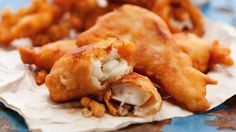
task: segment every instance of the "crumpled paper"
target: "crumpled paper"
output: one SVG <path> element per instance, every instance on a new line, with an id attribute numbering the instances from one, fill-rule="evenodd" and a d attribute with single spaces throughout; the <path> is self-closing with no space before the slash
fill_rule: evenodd
<path id="1" fill-rule="evenodd" d="M 39 86 L 36 85 L 32 73 L 27 66 L 23 65 L 17 51 L 6 51 L 1 49 L 0 52 L 1 59 L 0 60 L 0 101 L 4 103 L 8 107 L 18 112 L 25 119 L 26 123 L 31 131 L 43 131 L 47 132 L 56 131 L 58 132 L 63 131 L 72 132 L 77 131 L 104 131 L 115 130 L 136 123 L 140 123 L 158 121 L 169 118 L 178 117 L 182 117 L 194 114 L 193 113 L 183 109 L 169 102 L 165 101 L 164 102 L 160 112 L 156 113 L 156 115 L 144 118 L 130 117 L 115 117 L 107 114 L 101 118 L 92 117 L 88 118 L 83 117 L 80 109 L 76 108 L 71 112 L 72 107 L 78 105 L 78 102 L 67 104 L 56 104 L 49 99 L 49 93 L 45 85 Z M 236 66 L 225 68 L 227 67 L 218 66 L 207 75 L 219 81 L 217 85 L 207 85 L 207 98 L 211 104 L 211 108 L 214 108 L 232 96 L 236 94 Z M 236 61 L 236 31 L 234 28 L 222 23 L 205 20 L 206 32 L 204 38 L 211 43 L 215 39 L 219 39 L 222 44 L 226 44 L 231 48 L 232 52 L 231 57 Z"/>

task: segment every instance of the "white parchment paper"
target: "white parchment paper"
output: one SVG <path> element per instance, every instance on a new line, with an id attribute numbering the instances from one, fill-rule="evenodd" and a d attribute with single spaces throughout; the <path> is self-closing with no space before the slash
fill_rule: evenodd
<path id="1" fill-rule="evenodd" d="M 30 130 L 34 131 L 38 130 L 48 132 L 57 131 L 57 132 L 94 131 L 103 131 L 114 130 L 130 125 L 128 124 L 156 121 L 174 117 L 181 117 L 194 114 L 175 105 L 165 101 L 160 112 L 153 116 L 144 118 L 128 117 L 115 117 L 106 114 L 103 118 L 94 118 L 96 117 L 87 118 L 83 117 L 80 112 L 80 109 L 76 109 L 74 113 L 68 112 L 72 109 L 65 104 L 56 104 L 49 100 L 49 92 L 45 86 L 37 86 L 34 82 L 33 76 L 31 72 L 21 61 L 17 51 L 10 51 L 0 50 L 0 101 L 4 103 L 8 107 L 16 111 L 23 116 Z M 210 72 L 208 75 L 219 81 L 217 85 L 207 85 L 207 98 L 211 104 L 211 109 L 222 103 L 232 96 L 236 94 L 236 68 L 235 66 L 227 68 L 218 66 L 215 70 Z M 217 22 L 206 20 L 206 35 L 203 37 L 211 43 L 214 39 L 219 39 L 221 43 L 229 46 L 232 51 L 231 55 L 236 63 L 236 32 L 234 28 L 224 24 Z"/>

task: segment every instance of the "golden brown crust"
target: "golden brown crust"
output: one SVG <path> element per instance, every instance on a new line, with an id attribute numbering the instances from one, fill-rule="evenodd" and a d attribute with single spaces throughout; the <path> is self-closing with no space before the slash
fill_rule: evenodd
<path id="1" fill-rule="evenodd" d="M 18 50 L 22 59 L 23 63 L 28 64 L 34 64 L 40 69 L 45 69 L 50 71 L 52 67 L 57 60 L 64 55 L 69 51 L 77 47 L 75 43 L 75 40 L 60 40 L 62 41 L 57 41 L 46 45 L 42 47 L 41 48 L 39 51 L 35 51 L 34 49 L 25 47 L 19 47 Z"/>
<path id="2" fill-rule="evenodd" d="M 53 24 L 56 19 L 61 15 L 61 13 L 58 7 L 54 5 L 50 4 L 45 0 L 34 0 L 31 6 L 24 8 L 21 9 L 15 13 L 14 13 L 9 10 L 8 9 L 3 12 L 2 16 L 2 20 L 0 24 L 0 43 L 3 44 L 8 45 L 12 40 L 23 37 L 28 37 L 33 36 L 38 33 L 46 29 L 52 24 Z"/>
<path id="3" fill-rule="evenodd" d="M 191 4 L 189 0 L 156 0 L 156 2 L 152 8 L 153 11 L 162 17 L 167 24 L 170 29 L 173 33 L 181 32 L 184 31 L 191 32 L 199 36 L 202 36 L 204 32 L 203 19 L 203 18 L 199 9 Z M 191 29 L 187 28 L 182 29 L 178 27 L 176 27 L 171 23 L 171 19 L 175 19 L 177 18 L 177 21 L 183 21 L 183 19 L 184 15 L 188 15 L 190 17 L 192 26 L 193 26 Z M 176 15 L 178 17 L 174 18 L 174 17 L 176 17 L 172 15 Z"/>
<path id="4" fill-rule="evenodd" d="M 110 3 L 123 4 L 130 4 L 135 5 L 146 8 L 156 13 L 157 14 L 166 22 L 172 33 L 183 32 L 190 32 L 195 34 L 199 36 L 202 36 L 204 32 L 204 27 L 203 18 L 201 14 L 201 11 L 196 7 L 188 0 L 147 0 L 149 1 L 143 0 L 109 0 Z M 191 24 L 192 27 L 184 26 L 177 26 L 179 25 L 173 23 L 174 20 L 178 23 L 186 23 Z"/>
<path id="5" fill-rule="evenodd" d="M 192 61 L 193 67 L 202 72 L 206 71 L 207 70 L 209 66 L 208 65 L 210 58 L 210 53 L 209 46 L 208 42 L 200 38 L 193 34 L 189 33 L 178 33 L 173 35 L 174 39 L 177 43 L 182 49 L 185 53 L 189 55 Z"/>
<path id="6" fill-rule="evenodd" d="M 69 53 L 58 60 L 55 64 L 51 70 L 50 74 L 47 76 L 46 81 L 46 86 L 48 87 L 52 100 L 60 102 L 80 98 L 91 94 L 90 91 L 96 91 L 97 94 L 100 91 L 96 86 L 92 85 L 90 77 L 91 73 L 91 69 L 90 65 L 92 65 L 92 61 L 93 57 L 90 53 L 83 55 L 82 56 L 82 52 L 79 52 L 80 56 L 74 56 Z M 77 70 L 80 69 L 79 74 Z M 64 82 L 62 81 L 65 80 Z"/>
<path id="7" fill-rule="evenodd" d="M 159 111 L 162 105 L 162 100 L 160 95 L 157 91 L 157 90 L 152 83 L 147 77 L 140 75 L 136 73 L 130 73 L 130 74 L 125 76 L 121 79 L 113 84 L 112 85 L 111 87 L 117 85 L 125 84 L 129 84 L 129 86 L 134 86 L 133 88 L 143 89 L 146 92 L 151 95 L 150 99 L 141 106 L 140 107 L 139 109 L 143 110 L 142 111 L 136 115 L 136 112 L 132 113 L 132 115 L 141 117 L 143 116 L 152 115 Z M 117 116 L 119 115 L 118 109 L 116 108 L 112 102 L 111 96 L 112 98 L 112 93 L 109 89 L 105 94 L 104 99 L 109 110 L 112 115 Z"/>
<path id="8" fill-rule="evenodd" d="M 44 83 L 47 75 L 48 75 L 48 72 L 44 70 L 39 70 L 35 72 L 35 81 L 37 85 L 40 85 Z"/>
<path id="9" fill-rule="evenodd" d="M 222 64 L 228 66 L 232 66 L 234 63 L 233 59 L 230 56 L 231 50 L 228 48 L 222 45 L 221 46 L 218 40 L 215 40 L 211 46 L 210 49 L 210 55 L 211 53 L 209 64 L 211 66 L 217 64 Z"/>
<path id="10" fill-rule="evenodd" d="M 97 96 L 103 93 L 106 89 L 106 82 L 104 82 L 104 85 L 98 86 L 93 82 L 92 73 L 93 69 L 92 67 L 95 58 L 103 58 L 107 56 L 111 52 L 112 48 L 116 48 L 119 52 L 119 49 L 124 49 L 128 45 L 123 44 L 123 42 L 113 39 L 111 40 L 105 40 L 98 43 L 85 46 L 75 49 L 68 53 L 57 61 L 54 65 L 50 73 L 46 79 L 46 84 L 49 90 L 52 100 L 60 102 L 76 99 L 86 96 L 90 96 L 94 95 Z M 130 56 L 123 57 L 131 66 L 133 65 L 132 60 L 133 53 L 130 53 Z M 128 50 L 125 52 L 134 52 L 134 50 Z M 131 45 L 133 44 L 128 44 Z"/>

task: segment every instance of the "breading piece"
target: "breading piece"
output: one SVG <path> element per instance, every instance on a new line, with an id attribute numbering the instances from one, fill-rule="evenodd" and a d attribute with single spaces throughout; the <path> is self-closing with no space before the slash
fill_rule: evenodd
<path id="1" fill-rule="evenodd" d="M 193 34 L 189 33 L 176 33 L 178 34 L 174 34 L 174 38 L 177 43 L 182 49 L 184 52 L 190 56 L 193 64 L 193 67 L 197 69 L 202 72 L 204 72 L 213 65 L 220 64 L 227 66 L 231 66 L 233 65 L 233 61 L 231 57 L 230 59 L 230 49 L 219 44 L 219 43 L 217 40 L 212 43 L 214 44 L 208 44 L 208 42 L 201 38 Z"/>
<path id="2" fill-rule="evenodd" d="M 155 14 L 147 10 L 140 7 L 128 5 L 125 5 L 120 8 L 101 17 L 93 27 L 79 35 L 77 41 L 77 45 L 80 46 L 96 42 L 110 37 L 114 37 L 127 40 L 135 43 L 136 47 L 135 58 L 136 63 L 135 66 L 135 70 L 139 73 L 147 76 L 163 88 L 166 92 L 183 105 L 188 109 L 192 111 L 204 111 L 208 109 L 210 105 L 209 104 L 205 97 L 206 93 L 206 84 L 216 84 L 216 81 L 192 67 L 192 63 L 190 57 L 184 53 L 174 40 L 172 35 L 169 30 L 167 26 L 162 19 Z"/>
<path id="3" fill-rule="evenodd" d="M 92 100 L 88 97 L 84 97 L 82 98 L 81 98 L 80 102 L 83 107 L 89 107 L 89 105 L 91 101 Z"/>
<path id="4" fill-rule="evenodd" d="M 215 40 L 212 44 L 210 48 L 210 54 L 211 54 L 210 58 L 209 65 L 222 64 L 228 66 L 232 66 L 234 63 L 232 59 L 229 55 L 230 55 L 231 51 L 230 49 L 222 45 L 220 45 L 218 40 Z"/>
<path id="5" fill-rule="evenodd" d="M 210 57 L 209 46 L 208 42 L 200 38 L 193 34 L 189 33 L 178 33 L 173 35 L 174 37 L 174 39 L 177 43 L 182 49 L 185 53 L 189 55 L 192 61 L 193 67 L 197 69 L 202 72 L 206 71 L 207 70 Z"/>
<path id="6" fill-rule="evenodd" d="M 64 56 L 57 61 L 54 65 L 46 79 L 46 85 L 49 89 L 50 95 L 53 101 L 62 102 L 80 98 L 86 96 L 99 96 L 104 93 L 107 87 L 106 86 L 111 83 L 114 82 L 123 77 L 123 76 L 132 72 L 134 63 L 133 61 L 134 47 L 133 43 L 125 42 L 114 39 L 109 39 L 97 43 L 81 47 L 73 50 L 69 52 Z"/>
<path id="7" fill-rule="evenodd" d="M 34 64 L 40 69 L 44 69 L 50 71 L 52 67 L 57 60 L 64 55 L 69 51 L 77 47 L 75 43 L 75 40 L 60 40 L 46 45 L 42 47 L 41 48 L 40 50 L 36 50 L 32 48 L 24 47 L 19 47 L 18 50 L 20 54 L 22 61 L 25 64 Z"/>
<path id="8" fill-rule="evenodd" d="M 98 117 L 103 117 L 105 113 L 106 107 L 105 109 L 105 105 L 94 100 L 92 100 L 89 105 L 90 110 L 91 108 L 92 114 L 93 116 Z"/>
<path id="9" fill-rule="evenodd" d="M 82 112 L 85 117 L 90 116 L 88 115 L 92 115 L 96 117 L 103 117 L 105 113 L 106 107 L 105 109 L 105 105 L 98 102 L 87 97 L 83 97 L 80 101 L 81 105 L 86 108 L 85 109 L 83 112 Z"/>
<path id="10" fill-rule="evenodd" d="M 105 95 L 104 99 L 109 110 L 112 115 L 118 116 L 125 116 L 129 114 L 130 113 L 131 115 L 141 117 L 154 114 L 160 110 L 162 104 L 162 100 L 160 95 L 155 87 L 152 83 L 147 77 L 140 75 L 136 73 L 130 73 L 130 74 L 123 77 L 123 78 L 111 85 L 111 90 L 108 90 Z"/>
<path id="11" fill-rule="evenodd" d="M 35 80 L 36 84 L 40 85 L 44 83 L 47 75 L 48 75 L 48 72 L 45 70 L 39 70 L 35 72 Z"/>

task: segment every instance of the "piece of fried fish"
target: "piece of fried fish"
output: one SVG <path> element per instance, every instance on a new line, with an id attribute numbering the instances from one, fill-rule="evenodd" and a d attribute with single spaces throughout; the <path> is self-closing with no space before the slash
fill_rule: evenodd
<path id="1" fill-rule="evenodd" d="M 52 100 L 59 102 L 67 101 L 75 99 L 79 99 L 83 97 L 90 96 L 100 96 L 106 91 L 107 85 L 116 81 L 133 71 L 133 67 L 134 63 L 133 60 L 134 48 L 135 48 L 133 43 L 129 43 L 110 38 L 106 40 L 101 41 L 95 44 L 87 45 L 73 50 L 69 52 L 58 60 L 54 65 L 50 73 L 46 78 L 46 82 L 45 83 L 49 90 Z"/>
<path id="2" fill-rule="evenodd" d="M 206 93 L 206 84 L 216 84 L 216 81 L 204 74 L 194 68 L 193 68 L 191 60 L 189 56 L 184 53 L 181 49 L 175 42 L 172 35 L 169 30 L 167 26 L 161 18 L 155 14 L 147 10 L 137 6 L 125 5 L 120 8 L 99 18 L 97 22 L 93 27 L 79 35 L 77 42 L 78 46 L 84 45 L 103 40 L 110 37 L 114 37 L 122 39 L 129 41 L 134 42 L 136 46 L 135 58 L 136 63 L 134 69 L 139 73 L 147 76 L 152 79 L 155 83 L 159 84 L 162 88 L 178 102 L 184 106 L 188 109 L 192 111 L 203 111 L 207 110 L 211 106 L 208 102 L 205 97 Z"/>
<path id="3" fill-rule="evenodd" d="M 119 116 L 125 116 L 130 114 L 131 115 L 141 117 L 148 115 L 154 114 L 160 110 L 162 104 L 162 100 L 160 95 L 155 87 L 152 83 L 149 78 L 145 77 L 134 72 L 125 76 L 110 86 L 110 90 L 107 91 L 104 97 L 104 99 L 109 110 L 112 115 Z"/>

